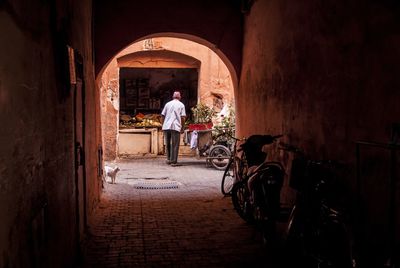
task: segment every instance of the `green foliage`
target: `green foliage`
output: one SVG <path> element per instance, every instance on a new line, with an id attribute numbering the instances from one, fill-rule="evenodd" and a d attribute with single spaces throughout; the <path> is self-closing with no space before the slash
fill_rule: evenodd
<path id="1" fill-rule="evenodd" d="M 214 110 L 206 105 L 201 103 L 198 103 L 197 105 L 191 108 L 191 110 L 193 113 L 193 123 L 207 123 L 211 122 L 214 115 L 216 114 Z"/>

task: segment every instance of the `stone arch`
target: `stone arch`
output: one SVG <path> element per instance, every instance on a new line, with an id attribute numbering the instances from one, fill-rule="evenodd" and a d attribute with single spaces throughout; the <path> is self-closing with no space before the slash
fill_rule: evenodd
<path id="1" fill-rule="evenodd" d="M 215 96 L 222 100 L 225 96 L 226 104 L 234 104 L 234 93 L 237 86 L 237 76 L 232 64 L 222 52 L 210 43 L 200 38 L 187 35 L 168 33 L 160 33 L 142 37 L 117 53 L 102 69 L 99 73 L 96 80 L 101 93 L 102 98 L 102 117 L 103 131 L 106 127 L 109 131 L 103 132 L 103 143 L 105 146 L 105 159 L 109 160 L 114 159 L 118 156 L 118 141 L 114 137 L 118 137 L 118 128 L 114 125 L 118 125 L 119 99 L 119 68 L 133 67 L 134 68 L 162 68 L 172 64 L 172 67 L 183 68 L 197 68 L 199 72 L 199 84 L 204 84 L 200 81 L 200 77 L 210 77 L 208 83 L 208 87 L 213 90 L 204 91 L 200 85 L 198 89 L 198 101 L 205 100 L 211 106 L 215 105 Z M 224 71 L 219 77 L 219 70 L 217 79 L 211 79 L 211 77 L 215 78 L 215 73 L 205 74 L 210 70 L 200 72 L 202 62 L 196 57 L 196 53 L 190 52 L 188 48 L 182 50 L 182 52 L 178 52 L 177 46 L 170 48 L 164 47 L 154 43 L 158 40 L 166 40 L 167 38 L 181 40 L 194 46 L 204 47 L 195 50 L 211 51 L 213 58 L 218 58 L 218 65 L 224 66 Z M 221 94 L 227 87 L 226 79 L 229 79 L 231 93 Z M 110 128 L 110 121 L 114 126 Z M 106 85 L 103 81 L 107 81 Z"/>
<path id="2" fill-rule="evenodd" d="M 167 32 L 163 33 L 156 33 L 144 36 L 132 42 L 126 47 L 120 50 L 117 54 L 112 56 L 107 62 L 104 66 L 102 66 L 96 78 L 101 77 L 105 69 L 112 60 L 117 55 L 121 53 L 125 49 L 135 43 L 148 39 L 155 37 L 169 37 L 178 38 L 191 41 L 207 47 L 219 56 L 224 63 L 228 69 L 232 79 L 234 90 L 236 92 L 238 85 L 238 75 L 236 71 L 235 67 L 229 59 L 217 46 L 206 40 L 199 37 L 188 34 L 176 33 Z"/>

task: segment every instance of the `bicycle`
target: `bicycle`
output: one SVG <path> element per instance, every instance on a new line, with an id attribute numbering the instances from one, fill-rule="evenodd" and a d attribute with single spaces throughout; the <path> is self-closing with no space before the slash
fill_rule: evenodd
<path id="1" fill-rule="evenodd" d="M 335 161 L 329 160 L 313 160 L 308 158 L 301 149 L 288 144 L 280 143 L 282 149 L 296 154 L 298 157 L 293 159 L 292 163 L 289 186 L 297 191 L 295 203 L 290 214 L 287 226 L 286 235 L 286 250 L 291 256 L 287 259 L 295 262 L 288 265 L 303 263 L 303 266 L 312 267 L 351 268 L 356 267 L 356 261 L 352 251 L 352 236 L 345 219 L 343 210 L 334 206 L 334 202 L 331 191 L 336 178 L 338 168 L 343 166 Z"/>
<path id="2" fill-rule="evenodd" d="M 246 155 L 242 151 L 241 145 L 243 144 L 246 149 L 247 153 L 255 149 L 256 153 L 250 154 L 250 164 L 253 165 L 261 163 L 265 158 L 265 153 L 261 152 L 261 148 L 246 148 L 254 140 L 264 137 L 269 135 L 254 135 L 250 136 L 250 143 L 246 143 L 247 138 L 237 138 L 229 133 L 225 133 L 233 142 L 233 148 L 231 152 L 229 162 L 226 167 L 222 178 L 221 185 L 221 193 L 225 196 L 231 196 L 232 190 L 234 183 L 242 178 L 243 174 L 247 173 L 248 166 L 249 166 L 246 159 Z M 253 154 L 257 154 L 256 159 L 253 159 Z M 239 147 L 237 143 L 241 143 Z"/>
<path id="3" fill-rule="evenodd" d="M 244 153 L 240 153 L 242 150 L 239 148 L 238 150 L 238 144 L 246 140 L 246 138 L 242 138 L 242 139 L 234 137 L 231 135 L 228 136 L 235 141 L 233 143 L 233 148 L 231 152 L 229 162 L 225 169 L 222 179 L 221 184 L 221 191 L 224 196 L 230 196 L 232 191 L 232 187 L 237 179 L 242 177 L 242 173 L 243 174 L 247 172 L 247 165 Z"/>
<path id="4" fill-rule="evenodd" d="M 241 174 L 238 180 L 236 180 L 233 186 L 231 195 L 234 208 L 240 217 L 249 223 L 254 223 L 257 229 L 261 232 L 264 244 L 275 238 L 276 228 L 276 222 L 279 216 L 280 210 L 280 191 L 283 185 L 284 171 L 283 167 L 280 162 L 270 161 L 265 161 L 267 154 L 261 151 L 263 146 L 274 142 L 283 135 L 274 136 L 268 135 L 252 135 L 241 146 L 248 168 L 246 172 Z"/>

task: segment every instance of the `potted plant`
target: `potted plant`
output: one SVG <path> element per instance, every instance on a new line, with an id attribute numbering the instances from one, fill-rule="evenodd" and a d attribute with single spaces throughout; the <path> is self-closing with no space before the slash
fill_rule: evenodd
<path id="1" fill-rule="evenodd" d="M 191 130 L 195 130 L 208 129 L 212 128 L 212 119 L 215 114 L 215 111 L 211 108 L 204 104 L 200 103 L 197 104 L 197 105 L 191 108 L 191 110 L 193 114 L 193 119 L 192 117 L 193 124 L 189 124 L 189 129 Z"/>

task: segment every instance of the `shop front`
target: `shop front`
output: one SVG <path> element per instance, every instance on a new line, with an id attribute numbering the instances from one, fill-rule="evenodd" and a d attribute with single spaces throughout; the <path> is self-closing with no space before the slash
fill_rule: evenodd
<path id="1" fill-rule="evenodd" d="M 161 111 L 165 104 L 172 99 L 172 95 L 175 90 L 180 90 L 182 97 L 182 101 L 186 108 L 186 114 L 191 118 L 191 112 L 190 108 L 197 104 L 197 69 L 193 68 L 120 68 L 120 101 L 119 122 L 118 145 L 118 157 L 143 156 L 153 156 L 165 154 L 164 143 L 161 120 Z M 182 135 L 181 154 L 190 154 L 190 150 L 187 149 Z"/>

